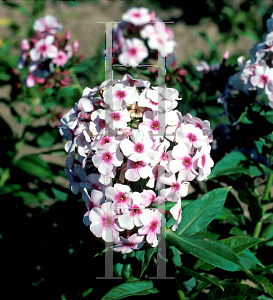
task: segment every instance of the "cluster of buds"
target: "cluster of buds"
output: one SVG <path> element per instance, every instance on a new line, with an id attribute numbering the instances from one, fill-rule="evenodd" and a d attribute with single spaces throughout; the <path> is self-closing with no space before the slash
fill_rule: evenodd
<path id="1" fill-rule="evenodd" d="M 74 108 L 65 114 L 58 125 L 60 134 L 68 140 L 65 146 L 65 151 L 72 155 L 67 159 L 65 172 L 70 182 L 69 187 L 74 194 L 81 193 L 87 209 L 83 220 L 95 236 L 114 243 L 113 250 L 123 253 L 128 253 L 148 242 L 154 248 L 158 243 L 157 234 L 161 232 L 161 222 L 162 212 L 158 212 L 158 206 L 167 200 L 175 203 L 169 212 L 176 221 L 171 230 L 176 230 L 181 220 L 181 198 L 187 195 L 190 182 L 195 179 L 202 181 L 210 174 L 213 162 L 210 156 L 210 144 L 213 138 L 209 122 L 187 114 L 183 116 L 176 108 L 180 99 L 176 89 L 168 88 L 150 87 L 151 83 L 140 79 L 134 79 L 127 73 L 122 80 L 106 80 L 99 86 L 92 88 L 85 88 L 81 99 L 76 103 Z M 110 238 L 106 233 L 107 229 L 113 233 Z"/>
<path id="2" fill-rule="evenodd" d="M 223 94 L 219 97 L 218 102 L 223 103 L 227 98 L 231 97 L 232 92 L 239 91 L 251 96 L 254 92 L 258 95 L 264 92 L 266 94 L 269 101 L 269 106 L 273 109 L 273 13 L 266 23 L 269 33 L 265 35 L 263 42 L 255 44 L 250 51 L 251 57 L 250 59 L 246 61 L 244 56 L 239 57 L 237 60 L 240 71 L 230 76 L 227 83 Z"/>
<path id="3" fill-rule="evenodd" d="M 22 69 L 27 66 L 28 68 L 28 74 L 25 79 L 24 82 L 27 87 L 32 87 L 38 84 L 42 85 L 42 89 L 49 87 L 65 87 L 71 80 L 64 69 L 66 69 L 78 63 L 83 59 L 83 55 L 77 56 L 77 52 L 79 44 L 77 40 L 73 42 L 72 47 L 69 43 L 70 37 L 70 29 L 61 37 L 58 37 L 57 33 L 62 29 L 62 26 L 54 16 L 46 15 L 46 16 L 35 21 L 33 25 L 34 33 L 30 38 L 21 40 L 21 55 L 18 64 L 18 68 Z"/>
<path id="4" fill-rule="evenodd" d="M 113 34 L 113 62 L 125 65 L 136 66 L 142 62 L 147 58 L 151 58 L 158 59 L 158 50 L 162 56 L 167 58 L 167 65 L 169 60 L 173 60 L 174 52 L 177 45 L 173 39 L 174 37 L 173 31 L 166 27 L 162 20 L 156 17 L 154 11 L 149 12 L 147 8 L 142 7 L 138 8 L 135 7 L 130 9 L 122 15 L 122 23 L 114 23 Z M 164 47 L 158 47 L 161 43 Z M 107 49 L 109 52 L 111 49 Z"/>
<path id="5" fill-rule="evenodd" d="M 187 75 L 187 70 L 180 68 L 182 67 L 177 66 L 177 60 L 174 60 L 168 68 L 167 68 L 165 76 L 165 82 L 170 86 L 172 86 L 176 84 L 176 80 L 177 81 L 181 83 L 184 81 L 184 77 Z M 158 72 L 156 68 L 149 68 L 151 75 L 154 75 L 154 80 L 156 80 L 158 76 Z"/>

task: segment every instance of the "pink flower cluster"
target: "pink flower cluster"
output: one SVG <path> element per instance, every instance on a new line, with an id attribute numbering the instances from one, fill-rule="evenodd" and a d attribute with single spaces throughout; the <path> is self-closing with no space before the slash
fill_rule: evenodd
<path id="1" fill-rule="evenodd" d="M 256 91 L 258 96 L 263 92 L 266 94 L 269 101 L 269 106 L 273 109 L 273 25 L 273 13 L 267 21 L 267 28 L 269 32 L 265 37 L 263 42 L 259 43 L 256 43 L 250 51 L 251 55 L 252 55 L 250 59 L 246 61 L 244 57 L 242 56 L 237 59 L 240 71 L 229 77 L 226 87 L 224 92 L 218 100 L 218 102 L 222 102 L 231 95 L 231 91 L 235 90 L 243 92 L 249 95 L 251 92 Z"/>
<path id="2" fill-rule="evenodd" d="M 58 127 L 60 134 L 68 140 L 65 146 L 66 152 L 72 155 L 67 159 L 65 171 L 70 182 L 69 187 L 74 194 L 81 192 L 86 205 L 87 211 L 84 217 L 84 223 L 89 226 L 95 236 L 116 243 L 112 250 L 128 253 L 141 247 L 145 242 L 150 244 L 154 247 L 158 244 L 157 235 L 161 229 L 161 220 L 162 214 L 157 209 L 158 205 L 166 201 L 175 202 L 170 212 L 176 221 L 171 230 L 176 230 L 181 219 L 181 197 L 187 196 L 189 183 L 194 179 L 204 180 L 210 173 L 214 163 L 210 157 L 210 144 L 212 140 L 212 132 L 209 122 L 187 114 L 183 116 L 176 108 L 180 99 L 177 90 L 172 88 L 165 88 L 163 93 L 156 87 L 150 87 L 150 81 L 137 80 L 126 74 L 122 80 L 108 80 L 93 89 L 85 88 L 82 97 L 69 112 L 64 115 Z M 112 237 L 106 236 L 107 229 L 111 229 Z M 124 231 L 126 236 L 121 236 Z M 156 195 L 157 189 L 160 195 Z M 158 134 L 163 131 L 163 135 Z"/>
<path id="3" fill-rule="evenodd" d="M 148 57 L 157 59 L 158 50 L 163 57 L 167 57 L 167 62 L 173 59 L 176 46 L 176 42 L 173 40 L 174 36 L 173 32 L 162 23 L 162 20 L 156 17 L 154 11 L 149 12 L 147 8 L 142 7 L 138 8 L 135 7 L 130 9 L 122 15 L 122 23 L 114 23 L 113 36 L 113 59 L 114 63 L 118 61 L 121 64 L 136 66 Z M 165 38 L 162 36 L 165 32 Z M 162 44 L 162 47 L 158 46 Z"/>
<path id="4" fill-rule="evenodd" d="M 62 29 L 62 26 L 54 16 L 46 15 L 46 16 L 35 21 L 33 25 L 35 32 L 31 38 L 23 39 L 21 43 L 21 56 L 18 62 L 18 68 L 22 69 L 28 65 L 28 74 L 25 80 L 26 87 L 33 87 L 36 83 L 44 85 L 43 88 L 52 87 L 57 84 L 56 77 L 61 78 L 58 82 L 58 87 L 67 86 L 71 79 L 66 75 L 67 73 L 59 71 L 56 67 L 64 67 L 70 58 L 73 58 L 75 63 L 79 62 L 83 57 L 76 58 L 78 46 L 78 41 L 74 41 L 73 46 L 68 44 L 70 37 L 70 29 L 61 37 L 57 37 L 57 33 Z M 52 78 L 51 83 L 47 82 L 49 78 Z"/>

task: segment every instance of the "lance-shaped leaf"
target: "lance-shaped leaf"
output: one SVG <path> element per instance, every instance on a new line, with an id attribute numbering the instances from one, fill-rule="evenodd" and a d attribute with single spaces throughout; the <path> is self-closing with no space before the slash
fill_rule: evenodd
<path id="1" fill-rule="evenodd" d="M 210 278 L 193 271 L 182 266 L 180 267 L 183 272 L 184 273 L 195 278 L 200 280 L 206 283 L 215 285 L 219 287 L 224 291 L 224 289 L 220 283 L 219 285 L 219 283 L 216 279 Z"/>
<path id="2" fill-rule="evenodd" d="M 239 255 L 249 248 L 257 244 L 264 239 L 259 239 L 251 237 L 245 236 L 233 236 L 226 239 L 218 240 L 222 243 L 229 247 L 235 254 Z M 196 264 L 195 265 L 195 269 L 200 268 L 204 270 L 209 271 L 213 269 L 215 267 L 210 264 L 206 263 L 203 261 L 198 260 Z M 237 271 L 240 270 L 239 266 L 238 268 L 237 266 Z"/>
<path id="3" fill-rule="evenodd" d="M 143 274 L 145 270 L 146 270 L 153 255 L 157 250 L 157 247 L 154 247 L 147 250 L 140 250 L 136 252 L 136 256 L 137 260 L 142 261 L 142 264 L 140 277 L 140 279 Z"/>
<path id="4" fill-rule="evenodd" d="M 168 229 L 167 228 L 166 235 L 166 239 L 181 251 L 189 253 L 197 257 L 202 259 L 208 263 L 225 270 L 230 271 L 235 271 L 239 268 L 249 272 L 246 268 L 243 263 L 240 259 L 229 247 L 222 243 L 215 241 L 207 239 L 201 239 L 192 237 L 188 237 L 180 236 Z"/>
<path id="5" fill-rule="evenodd" d="M 157 289 L 153 287 L 153 282 L 151 281 L 141 281 L 138 280 L 134 281 L 128 282 L 117 286 L 111 289 L 101 300 L 114 300 L 121 299 L 132 296 L 154 294 L 158 292 L 158 290 Z"/>
<path id="6" fill-rule="evenodd" d="M 225 188 L 219 188 L 207 193 L 187 206 L 183 211 L 183 216 L 178 228 L 177 233 L 180 235 L 184 235 L 198 232 L 204 228 L 212 221 L 222 208 L 225 202 L 228 193 L 231 187 L 227 187 Z"/>
<path id="7" fill-rule="evenodd" d="M 258 176 L 262 175 L 263 172 L 256 166 L 252 165 L 249 166 L 245 165 L 246 161 L 248 160 L 246 156 L 242 153 L 238 151 L 235 151 L 228 154 L 221 159 L 213 168 L 211 173 L 208 177 L 208 179 L 210 179 L 225 175 L 240 174 L 245 174 L 253 177 L 254 176 Z"/>

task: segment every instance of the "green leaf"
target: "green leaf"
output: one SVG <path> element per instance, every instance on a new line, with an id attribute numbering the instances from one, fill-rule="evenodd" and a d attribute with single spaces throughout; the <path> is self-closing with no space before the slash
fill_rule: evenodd
<path id="1" fill-rule="evenodd" d="M 177 233 L 180 235 L 184 235 L 198 232 L 204 228 L 212 221 L 222 208 L 225 202 L 228 193 L 231 187 L 225 188 L 219 188 L 207 193 L 187 206 L 183 211 L 183 216 L 181 221 L 178 227 Z"/>
<path id="2" fill-rule="evenodd" d="M 223 291 L 219 288 L 218 287 L 210 291 L 210 292 L 206 300 L 216 300 L 214 299 L 221 300 L 228 300 L 226 299 L 235 300 L 255 300 L 259 294 L 259 291 L 247 285 L 243 284 L 241 284 L 233 283 L 233 284 L 226 286 L 225 285 L 225 290 Z"/>
<path id="3" fill-rule="evenodd" d="M 263 238 L 267 240 L 271 239 L 273 236 L 273 223 L 269 225 L 268 225 L 262 233 L 261 236 L 261 238 Z"/>
<path id="4" fill-rule="evenodd" d="M 90 294 L 93 290 L 93 288 L 90 288 L 88 289 L 82 293 L 82 297 L 84 298 Z"/>
<path id="5" fill-rule="evenodd" d="M 233 226 L 235 227 L 232 227 L 229 233 L 236 236 L 246 236 L 247 234 L 247 232 L 245 231 L 243 231 L 237 227 Z"/>
<path id="6" fill-rule="evenodd" d="M 263 265 L 252 252 L 248 249 L 239 255 L 239 256 L 248 269 L 253 269 L 258 265 L 262 267 L 263 267 Z"/>
<path id="7" fill-rule="evenodd" d="M 12 193 L 16 191 L 21 190 L 22 187 L 18 184 L 11 184 L 9 185 L 3 185 L 5 186 L 1 187 L 0 194 L 2 195 Z"/>
<path id="8" fill-rule="evenodd" d="M 55 178 L 55 175 L 54 175 L 49 167 L 48 163 L 46 162 L 41 158 L 35 155 L 26 155 L 21 158 L 14 163 L 14 165 L 29 174 L 37 177 L 41 179 L 50 178 Z"/>
<path id="9" fill-rule="evenodd" d="M 159 292 L 156 288 L 153 288 L 153 282 L 151 281 L 142 281 L 136 280 L 138 281 L 133 281 L 121 284 L 111 289 L 101 300 L 114 300 L 121 299 L 132 296 L 143 295 L 154 294 Z"/>
<path id="10" fill-rule="evenodd" d="M 229 247 L 235 254 L 239 255 L 245 251 L 247 249 L 255 245 L 261 241 L 262 241 L 262 239 L 258 239 L 246 236 L 235 236 L 220 240 L 218 241 L 222 243 Z M 215 267 L 210 264 L 203 262 L 199 260 L 195 265 L 195 268 L 200 268 L 207 271 L 214 269 L 214 268 Z M 237 267 L 237 271 L 241 269 L 240 267 Z"/>
<path id="11" fill-rule="evenodd" d="M 226 239 L 222 239 L 218 241 L 224 244 L 233 250 L 238 255 L 242 253 L 247 249 L 254 246 L 255 245 L 262 241 L 262 239 L 252 238 L 254 237 L 242 236 L 234 236 Z"/>
<path id="12" fill-rule="evenodd" d="M 142 264 L 140 278 L 141 278 L 144 272 L 147 268 L 152 257 L 155 252 L 157 252 L 158 247 L 154 247 L 147 250 L 140 250 L 136 252 L 136 256 L 137 260 L 142 261 Z"/>
<path id="13" fill-rule="evenodd" d="M 233 151 L 224 157 L 216 164 L 212 170 L 211 174 L 207 178 L 210 179 L 225 175 L 240 174 L 246 174 L 250 176 L 258 176 L 262 175 L 262 174 L 256 166 L 251 166 L 247 169 L 243 164 L 243 162 L 247 161 L 247 157 L 245 155 L 238 151 Z"/>
<path id="14" fill-rule="evenodd" d="M 240 268 L 248 272 L 249 272 L 245 267 L 238 256 L 228 247 L 222 243 L 214 241 L 207 239 L 199 239 L 192 237 L 188 237 L 180 236 L 168 229 L 167 228 L 166 235 L 166 239 L 181 251 L 189 253 L 199 258 L 201 258 L 208 263 L 225 270 L 234 271 Z"/>
<path id="15" fill-rule="evenodd" d="M 122 277 L 123 264 L 122 263 L 118 263 L 114 265 L 113 268 L 113 273 L 118 277 Z"/>
<path id="16" fill-rule="evenodd" d="M 260 275 L 254 275 L 253 278 L 255 282 L 260 284 L 260 285 L 266 293 L 267 293 L 271 296 L 273 296 L 273 285 L 268 278 L 265 277 Z"/>
<path id="17" fill-rule="evenodd" d="M 172 259 L 175 266 L 180 267 L 182 263 L 181 262 L 181 257 L 179 251 L 176 247 L 172 246 L 168 247 L 172 250 L 173 255 Z"/>
<path id="18" fill-rule="evenodd" d="M 219 287 L 224 291 L 224 289 L 221 284 L 218 283 L 218 281 L 212 278 L 207 277 L 191 270 L 186 268 L 182 266 L 180 267 L 184 274 L 191 276 L 204 282 L 215 285 Z"/>
<path id="19" fill-rule="evenodd" d="M 53 193 L 55 197 L 55 199 L 53 200 L 60 201 L 66 201 L 68 197 L 68 193 L 65 193 L 61 191 L 54 188 L 51 188 L 51 190 Z"/>
<path id="20" fill-rule="evenodd" d="M 49 147 L 53 145 L 56 139 L 56 135 L 51 132 L 45 131 L 47 132 L 45 132 L 37 138 L 37 142 L 40 148 L 41 147 Z"/>

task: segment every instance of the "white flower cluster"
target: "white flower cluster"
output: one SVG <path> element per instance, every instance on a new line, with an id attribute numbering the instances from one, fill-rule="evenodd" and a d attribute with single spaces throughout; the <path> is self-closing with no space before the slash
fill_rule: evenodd
<path id="1" fill-rule="evenodd" d="M 269 32 L 264 38 L 264 41 L 261 43 L 256 43 L 250 51 L 252 56 L 249 60 L 245 61 L 245 58 L 242 56 L 237 59 L 240 71 L 233 75 L 229 77 L 228 83 L 222 96 L 217 100 L 222 103 L 226 98 L 230 97 L 231 90 L 238 90 L 244 92 L 248 94 L 253 91 L 257 91 L 257 94 L 261 94 L 263 91 L 267 95 L 269 102 L 269 106 L 273 109 L 273 24 L 273 13 L 271 17 L 267 21 L 267 28 Z"/>
<path id="2" fill-rule="evenodd" d="M 174 36 L 173 31 L 166 27 L 162 20 L 156 17 L 154 11 L 150 12 L 147 8 L 142 7 L 138 8 L 135 7 L 130 9 L 124 14 L 122 16 L 122 23 L 114 23 L 113 38 L 113 53 L 114 61 L 118 58 L 119 63 L 134 66 L 139 65 L 145 58 L 153 56 L 148 52 L 154 52 L 155 55 L 159 51 L 162 56 L 169 58 L 173 57 L 176 46 L 176 42 L 173 40 Z M 153 57 L 156 58 L 156 55 Z"/>
<path id="3" fill-rule="evenodd" d="M 212 133 L 209 122 L 201 120 L 188 114 L 183 116 L 178 110 L 174 110 L 178 104 L 177 100 L 181 100 L 176 89 L 166 87 L 161 94 L 157 87 L 150 87 L 150 81 L 137 80 L 126 74 L 122 80 L 108 80 L 93 89 L 85 88 L 82 97 L 69 112 L 64 115 L 59 125 L 60 134 L 68 140 L 65 146 L 65 150 L 72 155 L 66 161 L 67 167 L 65 171 L 70 182 L 70 188 L 74 194 L 80 192 L 88 210 L 84 217 L 84 222 L 96 236 L 115 243 L 114 250 L 126 253 L 139 248 L 144 243 L 144 239 L 154 247 L 158 244 L 156 233 L 160 233 L 160 215 L 155 206 L 166 201 L 176 202 L 170 211 L 176 221 L 172 229 L 176 230 L 181 219 L 181 197 L 187 196 L 189 183 L 194 179 L 203 180 L 210 174 L 213 162 L 210 156 Z M 106 234 L 107 227 L 112 229 L 112 238 L 109 240 Z M 119 235 L 124 229 L 128 230 L 126 238 Z M 135 184 L 139 184 L 141 192 L 133 191 Z M 147 185 L 147 189 L 141 188 L 140 182 Z M 155 191 L 160 189 L 160 196 L 156 195 Z M 136 234 L 130 235 L 132 229 L 136 230 Z M 106 197 L 111 202 L 105 202 L 104 193 Z M 107 215 L 107 208 L 111 211 L 111 215 Z M 163 136 L 158 135 L 163 130 Z M 161 115 L 165 120 L 161 121 Z M 163 188 L 164 183 L 167 187 Z"/>

